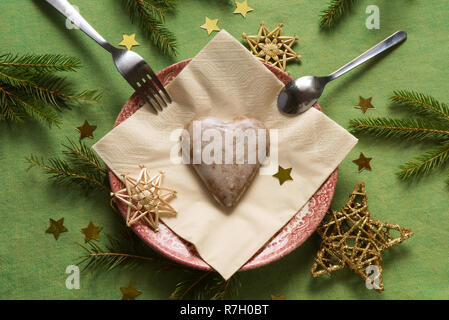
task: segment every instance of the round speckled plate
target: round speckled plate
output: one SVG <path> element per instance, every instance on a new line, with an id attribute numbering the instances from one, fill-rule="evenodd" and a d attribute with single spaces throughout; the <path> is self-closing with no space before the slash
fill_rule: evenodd
<path id="1" fill-rule="evenodd" d="M 303 208 L 244 265 L 241 270 L 246 270 L 262 266 L 281 258 L 289 253 L 303 243 L 313 232 L 321 221 L 329 207 L 333 196 L 337 181 L 338 169 L 336 169 Z M 142 223 L 138 223 L 133 226 L 134 230 L 143 241 L 164 255 L 180 263 L 195 268 L 208 270 L 212 268 L 200 258 L 193 245 L 180 238 L 161 222 L 159 232 L 153 232 L 149 227 Z M 142 106 L 143 102 L 138 95 L 134 94 L 126 103 L 117 118 L 115 126 L 128 118 Z M 161 71 L 157 74 L 161 82 L 165 85 L 172 81 L 190 61 L 190 58 L 170 66 Z M 293 79 L 280 69 L 265 65 L 272 72 L 285 84 Z M 109 175 L 112 191 L 116 192 L 124 187 L 120 180 L 109 170 Z M 126 217 L 126 205 L 118 201 L 118 206 L 124 217 Z M 317 103 L 314 107 L 321 110 Z"/>

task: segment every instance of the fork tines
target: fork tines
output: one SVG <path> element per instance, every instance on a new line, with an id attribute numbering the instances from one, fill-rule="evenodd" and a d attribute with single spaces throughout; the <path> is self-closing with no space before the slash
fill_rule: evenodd
<path id="1" fill-rule="evenodd" d="M 171 98 L 160 81 L 156 75 L 148 65 L 146 65 L 140 78 L 137 82 L 137 87 L 136 91 L 144 100 L 146 102 L 153 108 L 156 113 L 163 110 L 163 107 L 167 107 L 168 103 L 172 102 Z M 162 91 L 163 95 L 161 95 L 159 91 Z"/>

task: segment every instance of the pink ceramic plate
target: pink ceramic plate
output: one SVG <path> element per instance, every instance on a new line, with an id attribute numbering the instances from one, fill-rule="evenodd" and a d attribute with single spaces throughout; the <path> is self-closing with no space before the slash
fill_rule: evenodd
<path id="1" fill-rule="evenodd" d="M 312 234 L 324 216 L 329 207 L 334 194 L 338 175 L 337 168 L 303 208 L 262 248 L 243 266 L 241 270 L 246 270 L 262 266 L 279 259 L 298 247 Z M 182 264 L 198 269 L 211 270 L 211 267 L 200 258 L 193 245 L 181 239 L 164 224 L 160 224 L 160 232 L 154 232 L 147 226 L 142 223 L 132 226 L 135 232 L 146 243 L 164 255 Z M 165 85 L 172 81 L 190 61 L 190 58 L 170 66 L 161 71 L 157 74 L 161 82 Z M 129 117 L 140 108 L 143 102 L 135 93 L 125 104 L 116 121 L 114 127 Z M 280 69 L 265 65 L 268 69 L 276 75 L 285 84 L 293 79 Z M 114 193 L 124 187 L 120 180 L 109 170 L 109 176 L 112 189 Z M 126 218 L 126 205 L 118 201 L 119 209 Z M 317 103 L 314 108 L 321 109 Z"/>

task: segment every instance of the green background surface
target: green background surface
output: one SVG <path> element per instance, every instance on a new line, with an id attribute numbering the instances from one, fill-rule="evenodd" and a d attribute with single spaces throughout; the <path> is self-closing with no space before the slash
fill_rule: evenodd
<path id="1" fill-rule="evenodd" d="M 50 129 L 34 121 L 12 127 L 0 122 L 0 299 L 121 299 L 120 288 L 133 281 L 143 293 L 137 299 L 166 299 L 177 282 L 184 278 L 183 272 L 174 270 L 156 273 L 158 266 L 149 265 L 132 271 L 118 270 L 107 273 L 87 273 L 81 275 L 81 290 L 69 290 L 65 288 L 66 266 L 74 263 L 83 252 L 74 242 L 82 242 L 84 235 L 79 231 L 91 221 L 104 227 L 101 236 L 116 233 L 122 221 L 114 217 L 108 205 L 108 196 L 94 193 L 86 197 L 71 188 L 64 189 L 53 186 L 39 170 L 26 171 L 25 157 L 32 153 L 48 157 L 60 154 L 60 144 L 68 136 L 76 139 L 78 132 L 74 129 L 86 119 L 97 126 L 94 143 L 111 129 L 118 112 L 133 91 L 116 71 L 109 55 L 80 31 L 65 29 L 65 20 L 42 0 L 0 0 L 0 53 L 63 53 L 81 57 L 85 68 L 70 77 L 79 88 L 98 88 L 104 90 L 103 103 L 64 112 L 62 127 Z M 200 28 L 206 16 L 219 19 L 219 25 L 240 40 L 242 32 L 255 34 L 262 19 L 270 29 L 282 21 L 286 35 L 297 34 L 300 39 L 295 48 L 303 57 L 303 63 L 288 65 L 290 75 L 327 74 L 397 30 L 406 30 L 409 35 L 407 42 L 386 56 L 363 66 L 329 85 L 319 102 L 330 117 L 346 128 L 349 119 L 364 116 L 359 109 L 354 108 L 359 96 L 372 97 L 376 110 L 369 110 L 366 116 L 405 116 L 391 108 L 388 99 L 394 89 L 412 89 L 428 93 L 443 101 L 449 101 L 447 86 L 449 63 L 449 0 L 361 0 L 332 33 L 320 31 L 318 27 L 318 13 L 327 6 L 327 0 L 248 0 L 254 10 L 245 18 L 232 14 L 234 7 L 217 1 L 179 0 L 176 12 L 167 16 L 167 26 L 178 36 L 179 54 L 175 61 L 163 56 L 145 38 L 137 26 L 133 25 L 117 0 L 72 0 L 81 10 L 86 19 L 111 43 L 118 44 L 123 33 L 137 33 L 136 38 L 142 45 L 133 49 L 146 59 L 155 70 L 160 70 L 174 62 L 194 56 L 212 37 Z M 309 271 L 320 244 L 316 234 L 287 257 L 262 268 L 240 273 L 242 284 L 239 299 L 269 299 L 271 294 L 284 295 L 289 299 L 439 299 L 449 297 L 448 190 L 443 172 L 437 171 L 417 184 L 410 184 L 399 181 L 394 174 L 400 164 L 426 149 L 426 145 L 382 141 L 361 137 L 360 142 L 340 166 L 337 189 L 332 207 L 336 209 L 342 207 L 356 182 L 366 181 L 370 210 L 374 218 L 412 228 L 414 237 L 384 253 L 383 262 L 385 290 L 382 294 L 366 289 L 362 279 L 348 270 L 337 271 L 331 277 L 311 278 Z M 380 7 L 380 30 L 369 30 L 365 27 L 366 7 L 374 3 Z M 58 219 L 63 217 L 69 232 L 61 234 L 58 241 L 45 232 L 49 218 Z M 360 152 L 373 159 L 371 163 L 373 170 L 359 173 L 351 160 L 356 159 Z"/>

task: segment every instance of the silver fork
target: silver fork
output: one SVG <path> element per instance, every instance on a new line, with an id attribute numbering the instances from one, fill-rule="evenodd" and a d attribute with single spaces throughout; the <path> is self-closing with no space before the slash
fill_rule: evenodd
<path id="1" fill-rule="evenodd" d="M 120 73 L 140 96 L 153 108 L 156 113 L 164 108 L 172 101 L 169 95 L 160 81 L 149 65 L 146 63 L 142 57 L 133 51 L 116 48 L 106 41 L 79 13 L 67 0 L 45 0 L 71 21 L 85 33 L 99 44 L 105 49 L 112 54 L 113 60 L 117 69 Z M 159 90 L 162 92 L 166 99 L 160 94 Z"/>

